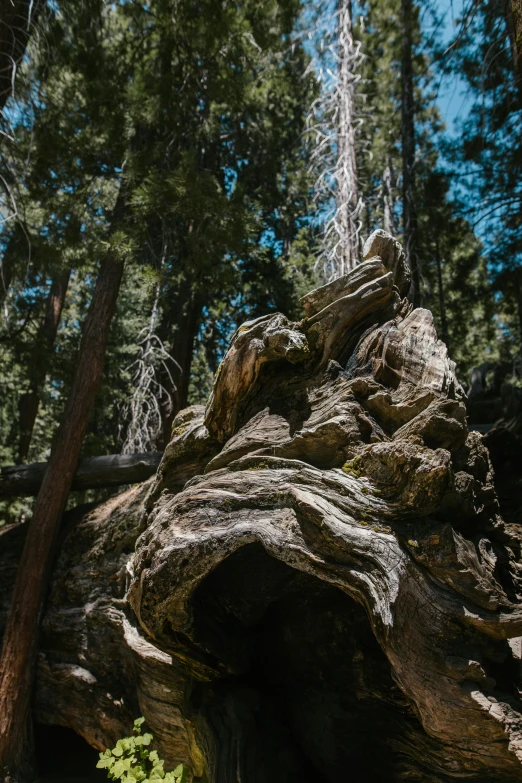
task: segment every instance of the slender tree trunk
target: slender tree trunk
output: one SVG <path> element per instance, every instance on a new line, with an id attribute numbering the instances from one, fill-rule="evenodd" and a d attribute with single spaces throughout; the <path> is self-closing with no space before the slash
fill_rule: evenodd
<path id="1" fill-rule="evenodd" d="M 39 622 L 52 565 L 60 523 L 74 476 L 96 393 L 100 385 L 110 324 L 114 313 L 123 271 L 123 260 L 109 253 L 102 261 L 92 301 L 89 309 L 81 342 L 76 372 L 64 414 L 52 449 L 49 463 L 36 502 L 15 584 L 12 602 L 4 634 L 0 671 L 0 778 L 5 783 L 21 783 L 30 779 L 32 757 L 30 707 Z M 122 198 L 116 208 L 115 214 L 122 210 Z"/>
<path id="2" fill-rule="evenodd" d="M 40 401 L 41 391 L 46 379 L 70 277 L 71 269 L 69 268 L 56 274 L 52 281 L 48 296 L 45 315 L 40 325 L 36 338 L 34 348 L 30 357 L 30 390 L 21 396 L 19 404 L 20 423 L 19 461 L 23 462 L 27 457 Z"/>
<path id="3" fill-rule="evenodd" d="M 388 233 L 394 235 L 396 234 L 396 230 L 394 212 L 394 205 L 392 183 L 392 170 L 390 161 L 388 161 L 385 168 L 383 175 L 384 229 Z"/>
<path id="4" fill-rule="evenodd" d="M 438 287 L 439 305 L 441 325 L 441 338 L 450 349 L 449 338 L 446 310 L 442 271 L 442 261 L 440 253 L 440 248 L 438 236 L 437 236 L 435 241 L 436 245 L 436 261 L 437 269 Z"/>
<path id="5" fill-rule="evenodd" d="M 186 281 L 181 287 L 178 297 L 179 306 L 176 319 L 167 324 L 167 328 L 170 333 L 170 343 L 169 353 L 173 361 L 170 369 L 172 378 L 168 380 L 170 384 L 170 404 L 162 406 L 162 416 L 163 422 L 161 442 L 157 444 L 157 448 L 165 448 L 170 441 L 172 423 L 175 416 L 187 403 L 194 346 L 201 316 L 201 304 L 198 297 L 194 293 L 191 282 Z M 163 343 L 168 344 L 169 340 L 169 335 L 165 334 Z"/>
<path id="6" fill-rule="evenodd" d="M 355 89 L 354 72 L 356 57 L 353 39 L 352 20 L 352 0 L 339 0 L 339 20 L 338 24 L 339 88 L 338 143 L 337 178 L 337 218 L 339 226 L 338 263 L 339 276 L 355 267 L 359 260 L 359 216 L 361 209 L 358 190 L 355 133 Z"/>
<path id="7" fill-rule="evenodd" d="M 412 33 L 414 8 L 412 0 L 402 0 L 401 8 L 402 26 L 402 145 L 403 171 L 403 230 L 405 254 L 412 273 L 412 288 L 410 296 L 415 306 L 420 305 L 420 273 L 416 242 L 416 228 L 417 220 L 415 204 L 415 121 L 412 50 L 413 46 Z"/>
<path id="8" fill-rule="evenodd" d="M 7 100 L 13 92 L 14 83 L 17 67 L 24 55 L 33 27 L 42 4 L 41 0 L 0 0 L 0 113 Z"/>

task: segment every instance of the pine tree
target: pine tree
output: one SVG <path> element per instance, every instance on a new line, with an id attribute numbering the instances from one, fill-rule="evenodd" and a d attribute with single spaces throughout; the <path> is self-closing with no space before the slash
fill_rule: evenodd
<path id="1" fill-rule="evenodd" d="M 29 778 L 32 772 L 31 714 L 30 710 L 32 685 L 37 648 L 38 626 L 48 581 L 50 577 L 61 520 L 73 480 L 95 396 L 100 385 L 110 324 L 115 308 L 123 270 L 123 259 L 113 250 L 103 259 L 81 343 L 76 372 L 65 412 L 57 434 L 26 537 L 3 637 L 0 664 L 0 710 L 3 716 L 0 731 L 0 771 L 6 783 L 17 783 Z M 117 202 L 115 220 L 119 221 L 122 200 Z"/>
<path id="2" fill-rule="evenodd" d="M 506 337 L 519 352 L 522 338 L 522 222 L 520 206 L 522 199 L 522 143 L 520 132 L 522 117 L 522 96 L 517 66 L 518 58 L 513 22 L 510 6 L 502 0 L 483 0 L 474 7 L 474 13 L 463 23 L 452 48 L 452 56 L 446 63 L 447 69 L 464 75 L 469 85 L 474 101 L 468 115 L 460 124 L 461 133 L 453 146 L 454 165 L 466 187 L 461 187 L 463 201 L 467 202 L 466 214 L 480 229 L 484 241 L 494 285 L 503 297 L 499 303 Z"/>
<path id="3" fill-rule="evenodd" d="M 118 448 L 116 433 L 126 440 L 125 423 L 117 418 L 135 392 L 129 373 L 117 372 L 121 366 L 130 367 L 139 355 L 142 330 L 154 320 L 152 343 L 160 352 L 148 351 L 155 372 L 154 389 L 162 389 L 163 441 L 169 438 L 169 423 L 177 409 L 186 403 L 195 343 L 199 334 L 217 335 L 209 321 L 220 300 L 229 303 L 220 317 L 231 324 L 260 307 L 285 307 L 294 296 L 285 263 L 306 218 L 309 187 L 301 138 L 304 112 L 314 80 L 303 76 L 308 61 L 301 46 L 292 45 L 290 35 L 300 4 L 294 0 L 272 0 L 261 13 L 254 2 L 237 7 L 207 2 L 202 8 L 187 0 L 174 5 L 158 1 L 149 9 L 136 2 L 108 7 L 94 0 L 87 4 L 53 7 L 45 18 L 52 50 L 33 50 L 26 81 L 37 91 L 38 101 L 15 129 L 15 142 L 7 149 L 14 166 L 23 160 L 32 162 L 18 179 L 24 220 L 1 238 L 5 246 L 4 276 L 10 283 L 4 332 L 11 342 L 12 363 L 20 363 L 21 395 L 30 395 L 33 387 L 31 352 L 52 280 L 67 263 L 73 271 L 70 296 L 88 300 L 93 272 L 111 231 L 106 217 L 113 206 L 120 168 L 124 166 L 129 189 L 128 210 L 134 216 L 120 238 L 136 266 L 130 275 L 145 288 L 136 302 L 122 290 L 125 307 L 133 309 L 133 319 L 116 316 L 114 329 L 120 330 L 120 339 L 110 338 L 106 378 L 112 380 L 101 388 L 104 405 L 96 405 L 97 431 L 107 439 L 88 435 L 85 448 Z M 57 331 L 59 354 L 55 357 L 50 343 L 40 359 L 48 359 L 44 374 L 54 373 L 53 383 L 44 387 L 41 417 L 48 430 L 61 411 L 53 389 L 66 391 L 71 382 L 66 360 L 77 350 L 77 337 L 66 300 L 63 311 L 66 324 Z M 38 459 L 48 446 L 38 419 L 31 454 Z M 34 302 L 28 330 L 24 325 L 28 289 Z M 4 443 L 19 440 L 12 427 L 4 431 Z M 171 357 L 165 363 L 157 359 L 164 351 Z M 206 354 L 216 353 L 210 343 Z"/>
<path id="4" fill-rule="evenodd" d="M 420 303 L 420 279 L 419 258 L 417 244 L 417 218 L 415 192 L 415 160 L 416 146 L 415 121 L 416 109 L 414 101 L 413 46 L 413 27 L 415 23 L 414 15 L 417 11 L 415 4 L 410 0 L 402 0 L 401 5 L 402 38 L 401 69 L 402 92 L 401 109 L 402 131 L 402 220 L 403 238 L 406 258 L 412 274 L 412 300 L 416 306 Z"/>
<path id="5" fill-rule="evenodd" d="M 414 91 L 407 98 L 414 103 L 408 119 L 409 167 L 415 173 L 409 180 L 415 229 L 415 252 L 420 263 L 417 301 L 433 310 L 440 334 L 450 345 L 463 378 L 472 366 L 482 361 L 496 335 L 493 322 L 494 304 L 481 244 L 462 212 L 462 206 L 453 196 L 448 175 L 442 168 L 439 149 L 443 143 L 443 128 L 435 101 L 433 83 L 438 78 L 436 54 L 429 27 L 421 27 L 418 4 L 406 9 L 401 1 L 368 0 L 363 6 L 355 34 L 361 40 L 364 57 L 361 68 L 362 122 L 358 155 L 361 187 L 365 193 L 364 229 L 367 234 L 377 228 L 383 228 L 397 235 L 407 246 L 404 181 L 404 86 L 403 69 L 405 50 L 403 19 L 406 11 L 411 15 L 406 54 L 411 54 L 409 85 Z M 437 16 L 431 21 L 431 28 L 437 29 Z M 425 7 L 425 15 L 432 10 Z"/>

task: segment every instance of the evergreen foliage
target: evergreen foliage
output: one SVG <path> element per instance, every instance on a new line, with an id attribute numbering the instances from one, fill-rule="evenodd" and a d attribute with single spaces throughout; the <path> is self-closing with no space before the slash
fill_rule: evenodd
<path id="1" fill-rule="evenodd" d="M 50 345 L 40 409 L 28 459 L 44 459 L 71 378 L 82 315 L 90 296 L 98 259 L 107 247 L 117 248 L 129 261 L 110 343 L 104 383 L 85 445 L 85 454 L 117 451 L 128 434 L 125 407 L 133 392 L 133 368 L 144 331 L 150 326 L 152 308 L 156 305 L 155 340 L 169 359 L 163 364 L 153 355 L 164 391 L 164 440 L 173 414 L 186 402 L 194 350 L 211 367 L 238 322 L 271 309 L 295 309 L 296 296 L 290 270 L 307 262 L 292 259 L 292 243 L 308 221 L 308 183 L 301 135 L 304 113 L 314 89 L 313 77 L 304 77 L 308 58 L 301 47 L 290 44 L 290 35 L 300 6 L 296 0 L 274 0 L 260 8 L 257 3 L 156 3 L 145 6 L 137 2 L 108 5 L 100 2 L 57 4 L 48 10 L 24 77 L 28 101 L 13 115 L 5 157 L 6 167 L 17 172 L 17 204 L 25 219 L 10 221 L 0 238 L 12 270 L 3 326 L 6 365 L 13 368 L 3 379 L 5 425 L 0 437 L 3 461 L 16 462 L 17 406 L 29 383 L 29 359 L 53 275 L 61 268 L 71 268 L 72 276 L 55 348 Z M 111 226 L 111 212 L 120 189 L 125 188 L 123 219 Z"/>
<path id="2" fill-rule="evenodd" d="M 109 250 L 125 260 L 125 273 L 110 337 L 103 383 L 84 445 L 84 456 L 164 447 L 174 414 L 187 403 L 204 402 L 232 331 L 243 321 L 278 309 L 300 319 L 299 296 L 322 282 L 317 239 L 336 190 L 314 202 L 312 160 L 317 149 L 304 121 L 329 81 L 318 77 L 317 67 L 335 67 L 335 58 L 315 57 L 324 41 L 334 44 L 337 2 L 302 0 L 200 2 L 74 0 L 42 4 L 16 84 L 0 120 L 0 253 L 1 257 L 0 316 L 0 459 L 3 464 L 47 459 L 74 371 L 83 322 L 102 256 Z M 464 381 L 474 365 L 503 358 L 517 369 L 522 326 L 520 85 L 506 4 L 499 0 L 474 2 L 462 20 L 455 42 L 440 44 L 441 10 L 430 0 L 420 0 L 411 7 L 414 96 L 416 241 L 421 273 L 421 304 L 433 310 L 439 333 L 448 344 Z M 381 226 L 402 239 L 403 215 L 401 124 L 402 33 L 401 0 L 361 0 L 352 4 L 353 38 L 358 53 L 355 78 L 357 185 L 362 204 L 360 239 Z M 437 105 L 437 81 L 450 73 L 466 80 L 473 99 L 472 109 L 461 121 L 461 133 L 449 146 Z M 57 280 L 68 280 L 56 331 L 45 330 L 53 292 Z M 16 518 L 30 506 L 19 500 L 2 518 Z M 38 405 L 34 427 L 27 409 Z"/>
<path id="3" fill-rule="evenodd" d="M 451 56 L 444 61 L 445 67 L 466 80 L 472 105 L 470 111 L 459 123 L 461 137 L 451 146 L 452 158 L 455 169 L 455 181 L 459 183 L 462 203 L 462 212 L 484 239 L 493 285 L 498 297 L 498 323 L 504 339 L 503 352 L 515 358 L 515 372 L 520 375 L 520 350 L 522 331 L 522 140 L 520 132 L 522 121 L 522 77 L 516 47 L 510 4 L 499 0 L 481 0 L 470 9 L 459 35 L 452 44 Z"/>

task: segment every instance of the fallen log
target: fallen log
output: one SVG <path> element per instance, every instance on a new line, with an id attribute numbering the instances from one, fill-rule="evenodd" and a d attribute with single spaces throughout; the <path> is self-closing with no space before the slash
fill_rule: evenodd
<path id="1" fill-rule="evenodd" d="M 170 441 L 154 478 L 89 510 L 67 512 L 41 629 L 33 713 L 37 722 L 71 727 L 99 750 L 129 733 L 135 716 L 143 715 L 169 768 L 184 762 L 194 783 L 321 781 L 385 781 L 389 783 L 513 783 L 522 781 L 522 710 L 521 705 L 522 569 L 520 525 L 506 524 L 500 513 L 489 457 L 480 434 L 468 430 L 463 391 L 428 310 L 412 308 L 404 296 L 404 254 L 392 238 L 380 233 L 368 242 L 365 263 L 304 299 L 306 318 L 294 323 L 278 313 L 251 321 L 238 329 L 218 371 L 208 405 L 184 409 L 175 418 Z M 0 634 L 25 531 L 23 523 L 0 530 Z"/>
<path id="2" fill-rule="evenodd" d="M 111 455 L 86 458 L 80 462 L 73 481 L 72 490 L 98 489 L 141 482 L 146 480 L 156 472 L 162 457 L 162 452 L 143 453 L 126 455 Z M 0 471 L 0 499 L 16 496 L 37 495 L 48 463 L 40 462 L 26 465 L 4 466 Z"/>

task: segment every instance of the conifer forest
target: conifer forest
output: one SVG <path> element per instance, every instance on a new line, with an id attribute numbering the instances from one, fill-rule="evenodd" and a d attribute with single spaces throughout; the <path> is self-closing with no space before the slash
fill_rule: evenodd
<path id="1" fill-rule="evenodd" d="M 522 0 L 0 0 L 0 783 L 148 783 L 522 783 Z"/>

